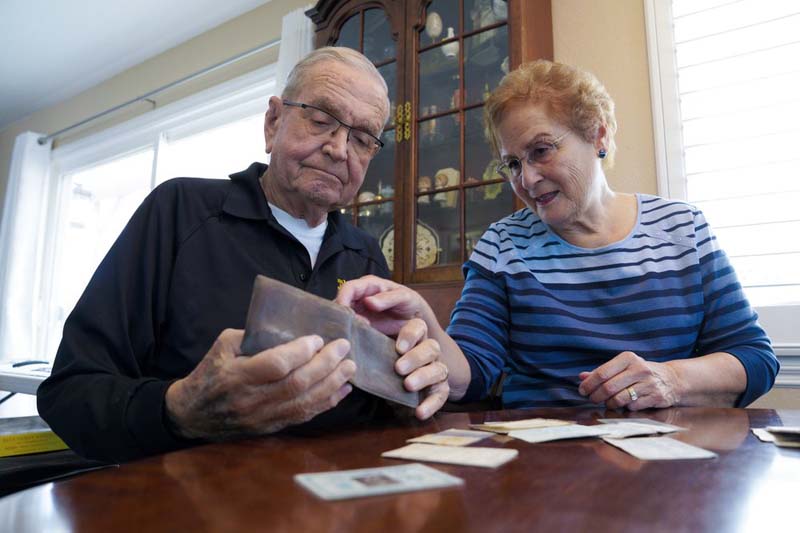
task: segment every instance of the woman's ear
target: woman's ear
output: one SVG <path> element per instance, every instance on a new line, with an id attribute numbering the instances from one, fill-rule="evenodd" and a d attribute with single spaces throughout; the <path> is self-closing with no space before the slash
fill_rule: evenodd
<path id="1" fill-rule="evenodd" d="M 268 155 L 272 151 L 282 115 L 282 102 L 280 98 L 276 96 L 272 96 L 269 100 L 268 108 L 265 114 L 264 125 L 265 150 Z"/>
<path id="2" fill-rule="evenodd" d="M 596 152 L 600 153 L 601 149 L 606 154 L 608 149 L 606 141 L 607 130 L 606 129 L 605 124 L 601 124 L 598 128 L 595 139 L 594 145 Z"/>

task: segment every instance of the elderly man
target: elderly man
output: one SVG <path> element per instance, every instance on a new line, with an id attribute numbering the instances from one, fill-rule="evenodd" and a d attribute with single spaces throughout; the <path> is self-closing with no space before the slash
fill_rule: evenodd
<path id="1" fill-rule="evenodd" d="M 262 274 L 332 300 L 341 282 L 368 274 L 388 277 L 388 268 L 375 240 L 340 217 L 336 209 L 352 200 L 363 181 L 369 162 L 381 147 L 379 137 L 390 112 L 386 84 L 372 64 L 358 52 L 342 48 L 322 48 L 302 60 L 291 73 L 282 96 L 270 98 L 264 129 L 270 166 L 255 163 L 229 180 L 175 179 L 161 185 L 143 202 L 99 267 L 67 322 L 51 376 L 38 390 L 39 413 L 74 451 L 87 457 L 121 461 L 180 448 L 196 442 L 270 433 L 292 426 L 315 429 L 362 423 L 393 412 L 383 401 L 347 384 L 356 371 L 354 361 L 344 358 L 351 347 L 343 338 L 325 345 L 318 335 L 303 337 L 250 357 L 241 357 L 242 330 L 243 326 L 255 274 Z M 428 391 L 415 416 L 425 419 L 439 409 L 448 396 L 447 368 L 438 361 L 439 344 L 427 339 L 425 323 L 414 319 L 399 333 L 397 369 L 409 391 Z"/>

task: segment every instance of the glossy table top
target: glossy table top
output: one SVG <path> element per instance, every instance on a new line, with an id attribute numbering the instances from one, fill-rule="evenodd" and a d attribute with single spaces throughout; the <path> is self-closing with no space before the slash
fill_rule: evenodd
<path id="1" fill-rule="evenodd" d="M 797 528 L 797 498 L 800 493 L 800 449 L 784 449 L 756 440 L 749 428 L 771 425 L 800 425 L 800 411 L 684 408 L 632 414 L 594 410 L 558 409 L 440 414 L 426 424 L 411 420 L 380 427 L 308 437 L 280 436 L 205 446 L 159 456 L 32 488 L 0 499 L 0 530 L 7 531 L 302 531 L 706 531 L 782 531 Z M 464 487 L 332 502 L 321 501 L 293 482 L 294 474 L 403 464 L 399 461 L 381 458 L 379 453 L 402 446 L 409 437 L 491 420 L 510 420 L 540 416 L 568 419 L 590 424 L 597 418 L 644 416 L 688 428 L 673 437 L 719 453 L 713 460 L 643 462 L 595 438 L 537 444 L 518 441 L 485 440 L 480 445 L 518 448 L 519 457 L 496 470 L 435 464 L 429 465 L 464 479 Z"/>

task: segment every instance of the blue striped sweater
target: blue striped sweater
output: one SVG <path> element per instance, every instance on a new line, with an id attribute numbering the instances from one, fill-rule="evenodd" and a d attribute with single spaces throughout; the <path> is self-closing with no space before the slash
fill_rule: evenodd
<path id="1" fill-rule="evenodd" d="M 507 374 L 501 397 L 506 408 L 587 405 L 590 401 L 578 394 L 579 372 L 592 370 L 623 351 L 632 351 L 647 360 L 661 362 L 724 351 L 736 357 L 746 369 L 747 385 L 736 406 L 746 406 L 771 388 L 779 367 L 769 340 L 744 295 L 734 271 L 700 211 L 685 203 L 639 194 L 637 224 L 624 240 L 595 250 L 573 246 L 554 233 L 529 209 L 523 209 L 491 225 L 464 266 L 466 281 L 462 296 L 455 306 L 448 332 L 462 349 L 471 367 L 472 379 L 463 402 L 484 399 L 503 370 Z"/>

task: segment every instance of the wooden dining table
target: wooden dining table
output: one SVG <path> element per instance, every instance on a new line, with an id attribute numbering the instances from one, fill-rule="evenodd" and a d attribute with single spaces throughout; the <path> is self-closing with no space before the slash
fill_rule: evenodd
<path id="1" fill-rule="evenodd" d="M 774 425 L 800 425 L 800 411 L 718 408 L 677 408 L 633 413 L 595 409 L 545 409 L 440 413 L 426 423 L 406 418 L 375 426 L 310 435 L 277 435 L 233 442 L 208 444 L 124 464 L 41 485 L 0 498 L 0 531 L 150 532 L 155 531 L 305 532 L 310 531 L 362 532 L 533 531 L 670 531 L 766 531 L 800 531 L 800 449 L 781 448 L 758 440 L 750 429 Z M 428 463 L 432 467 L 463 479 L 463 486 L 338 501 L 323 501 L 293 481 L 296 474 L 396 465 L 404 462 L 380 457 L 382 452 L 403 446 L 408 438 L 451 428 L 468 428 L 470 423 L 543 417 L 595 424 L 599 418 L 643 417 L 686 428 L 670 437 L 717 453 L 714 459 L 659 461 L 641 461 L 595 437 L 534 444 L 506 437 L 486 439 L 477 445 L 518 449 L 519 457 L 496 469 Z"/>

